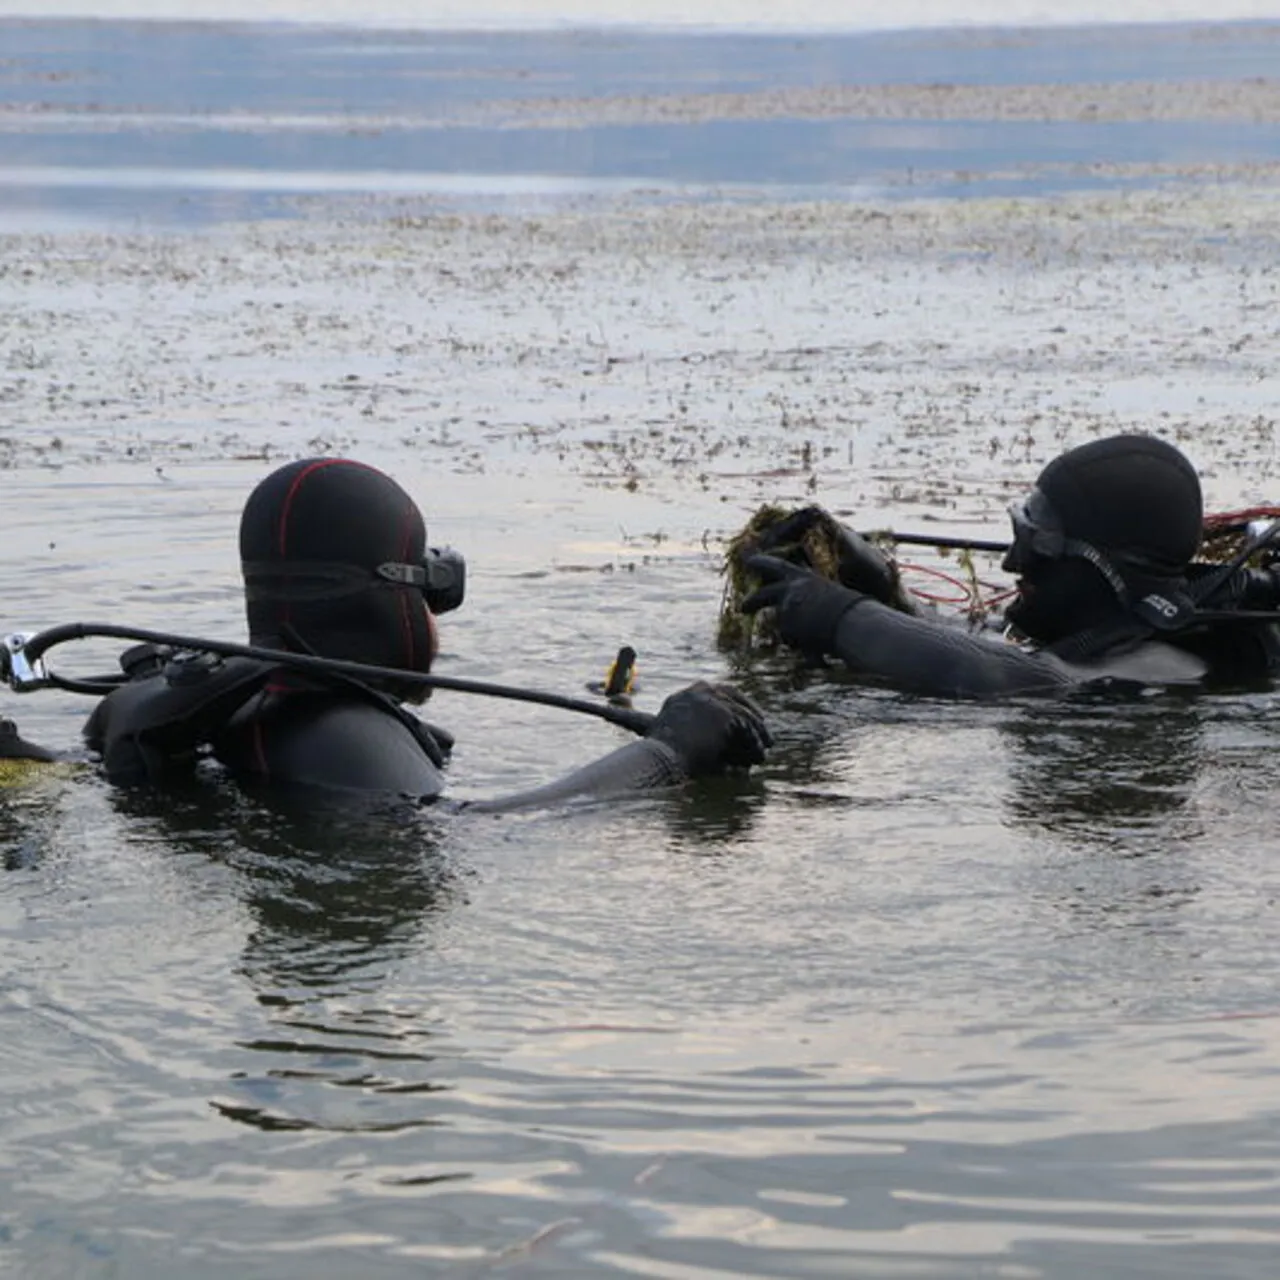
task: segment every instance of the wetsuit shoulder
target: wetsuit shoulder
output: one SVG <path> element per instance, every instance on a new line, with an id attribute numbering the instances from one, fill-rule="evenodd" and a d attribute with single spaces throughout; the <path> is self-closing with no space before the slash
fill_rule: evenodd
<path id="1" fill-rule="evenodd" d="M 88 747 L 102 756 L 104 772 L 110 780 L 121 785 L 158 784 L 190 772 L 200 748 L 236 710 L 262 688 L 270 669 L 266 664 L 247 658 L 218 659 L 206 655 L 181 653 L 147 666 L 143 672 L 101 699 L 82 730 Z"/>
<path id="2" fill-rule="evenodd" d="M 1244 619 L 1237 621 L 1223 619 L 1203 628 L 1197 628 L 1177 640 L 1179 647 L 1203 660 L 1208 669 L 1208 679 L 1216 685 L 1246 684 L 1270 679 L 1280 671 L 1280 626 L 1272 622 Z"/>
<path id="3" fill-rule="evenodd" d="M 372 702 L 340 693 L 312 691 L 299 693 L 265 693 L 244 707 L 214 740 L 215 755 L 231 772 L 249 780 L 350 792 L 391 794 L 431 800 L 443 791 L 443 777 L 407 724 Z"/>

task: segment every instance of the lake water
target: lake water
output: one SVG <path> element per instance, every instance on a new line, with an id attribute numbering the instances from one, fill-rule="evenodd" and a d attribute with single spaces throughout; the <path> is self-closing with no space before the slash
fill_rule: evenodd
<path id="1" fill-rule="evenodd" d="M 0 0 L 0 16 L 115 18 L 172 21 L 193 20 L 343 25 L 389 30 L 528 29 L 571 26 L 690 27 L 712 30 L 794 30 L 855 31 L 949 27 L 964 25 L 1009 26 L 1076 25 L 1086 23 L 1216 22 L 1280 18 L 1276 0 L 1083 0 L 903 0 L 889 8 L 872 0 L 793 0 L 784 7 L 761 0 L 647 0 L 472 0 L 435 0 L 429 5 L 413 0 Z"/>
<path id="2" fill-rule="evenodd" d="M 216 782 L 175 798 L 115 794 L 90 772 L 56 768 L 0 790 L 0 1272 L 25 1277 L 643 1276 L 648 1277 L 1271 1277 L 1280 1238 L 1280 933 L 1274 694 L 962 707 L 870 690 L 779 656 L 729 657 L 714 647 L 720 547 L 761 501 L 821 501 L 859 524 L 1000 537 L 1006 504 L 1062 446 L 1120 429 L 1158 429 L 1200 466 L 1211 510 L 1276 499 L 1277 128 L 1267 110 L 1213 106 L 1204 82 L 1257 96 L 1276 62 L 1272 28 L 780 40 L 633 35 L 402 37 L 296 29 L 24 23 L 0 25 L 0 442 L 7 554 L 0 561 L 6 631 L 93 619 L 242 637 L 235 523 L 252 484 L 286 458 L 334 451 L 384 466 L 421 500 L 433 536 L 468 555 L 468 603 L 443 620 L 443 672 L 582 694 L 624 641 L 638 648 L 642 708 L 698 677 L 734 678 L 766 707 L 778 746 L 758 773 L 670 794 L 505 819 L 439 812 L 361 822 L 271 809 Z M 427 709 L 457 733 L 451 792 L 483 797 L 549 779 L 618 743 L 622 731 L 561 712 L 440 692 Z M 985 115 L 966 124 L 901 95 L 887 120 L 766 110 L 765 90 L 875 81 L 981 89 Z M 28 737 L 72 746 L 89 704 L 69 694 L 4 698 Z M 1173 85 L 1101 120 L 1081 111 L 1076 86 Z M 100 671 L 116 646 L 85 643 L 51 655 L 65 672 Z M 1000 87 L 1032 84 L 1054 119 L 1019 119 Z M 908 579 L 925 591 L 956 565 L 921 553 Z"/>
<path id="3" fill-rule="evenodd" d="M 496 32 L 383 32 L 304 26 L 157 23 L 71 24 L 14 21 L 2 27 L 7 69 L 0 77 L 0 226 L 33 228 L 55 220 L 193 223 L 293 214 L 302 195 L 430 196 L 487 208 L 557 207 L 590 198 L 867 199 L 896 196 L 1037 194 L 1129 183 L 1149 169 L 1273 164 L 1280 156 L 1273 71 L 1280 53 L 1280 23 L 1219 28 L 1094 27 L 1040 34 L 917 31 L 797 36 L 597 31 Z M 846 84 L 882 91 L 881 100 L 842 107 L 837 93 Z"/>

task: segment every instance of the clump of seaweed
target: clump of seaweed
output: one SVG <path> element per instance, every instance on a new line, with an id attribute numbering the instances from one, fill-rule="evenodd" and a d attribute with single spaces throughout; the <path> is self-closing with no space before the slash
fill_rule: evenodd
<path id="1" fill-rule="evenodd" d="M 1257 506 L 1244 510 L 1205 515 L 1202 540 L 1197 559 L 1210 563 L 1225 563 L 1242 554 L 1250 543 L 1255 523 L 1280 519 L 1280 506 Z M 1257 555 L 1250 556 L 1247 562 L 1252 568 L 1271 562 L 1276 554 L 1275 542 L 1269 542 L 1267 547 Z"/>
<path id="2" fill-rule="evenodd" d="M 767 536 L 804 509 L 765 504 L 758 508 L 745 525 L 727 544 L 721 571 L 725 581 L 718 620 L 717 643 L 724 650 L 742 650 L 777 646 L 778 638 L 772 616 L 744 614 L 741 609 L 742 602 L 762 584 L 744 566 L 743 561 L 757 551 L 767 550 L 767 554 L 807 566 L 819 575 L 834 581 L 839 579 L 839 549 L 840 527 L 837 520 L 818 508 L 797 538 L 779 541 Z"/>

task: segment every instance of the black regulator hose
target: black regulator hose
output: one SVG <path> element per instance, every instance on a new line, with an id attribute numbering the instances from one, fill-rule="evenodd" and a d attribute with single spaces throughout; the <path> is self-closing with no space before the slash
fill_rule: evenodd
<path id="1" fill-rule="evenodd" d="M 874 543 L 884 538 L 896 544 L 932 547 L 945 550 L 968 550 L 1003 555 L 1009 550 L 1009 542 L 974 539 L 946 535 L 926 534 L 882 530 L 862 532 L 859 536 Z"/>
<path id="2" fill-rule="evenodd" d="M 1002 555 L 1009 550 L 1010 544 L 1006 541 L 976 539 L 941 534 L 906 532 L 886 529 L 863 531 L 859 536 L 871 541 L 887 540 L 895 544 L 932 547 L 944 550 L 966 550 Z M 1280 520 L 1272 520 L 1267 527 L 1248 539 L 1244 547 L 1229 563 L 1222 566 L 1223 581 L 1252 556 L 1280 538 Z M 1248 531 L 1251 524 L 1247 519 L 1217 526 L 1215 531 L 1224 532 Z"/>
<path id="3" fill-rule="evenodd" d="M 32 635 L 22 646 L 25 657 L 32 666 L 49 650 L 68 641 L 92 638 L 113 638 L 223 656 L 250 658 L 320 676 L 334 674 L 366 680 L 392 680 L 435 688 L 522 701 L 591 715 L 645 736 L 656 718 L 652 714 L 625 707 L 525 688 L 424 673 L 343 660 L 113 624 L 93 623 L 70 623 L 49 628 Z M 48 684 L 71 691 L 102 694 L 122 683 L 115 677 L 78 681 L 48 674 Z"/>

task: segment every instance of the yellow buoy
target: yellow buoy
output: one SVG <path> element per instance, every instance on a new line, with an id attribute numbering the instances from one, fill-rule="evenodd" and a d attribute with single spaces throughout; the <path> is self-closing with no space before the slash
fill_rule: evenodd
<path id="1" fill-rule="evenodd" d="M 636 672 L 636 651 L 630 646 L 622 646 L 607 672 L 604 683 L 604 692 L 607 697 L 618 697 L 630 695 L 633 690 Z"/>
<path id="2" fill-rule="evenodd" d="M 636 671 L 636 652 L 630 645 L 624 645 L 619 649 L 615 658 L 608 668 L 603 681 L 589 683 L 587 687 L 592 691 L 603 695 L 609 699 L 623 701 L 634 691 Z"/>

